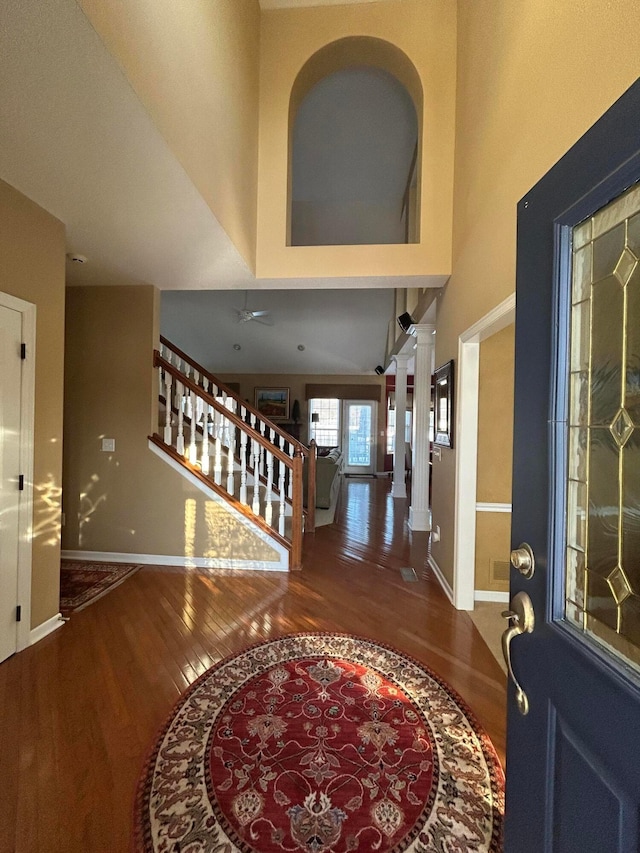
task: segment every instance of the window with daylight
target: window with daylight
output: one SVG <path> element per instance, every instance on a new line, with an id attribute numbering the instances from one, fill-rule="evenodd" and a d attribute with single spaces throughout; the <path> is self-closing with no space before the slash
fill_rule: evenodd
<path id="1" fill-rule="evenodd" d="M 387 410 L 387 441 L 386 454 L 394 454 L 395 432 L 395 423 L 396 411 L 394 407 Z M 405 413 L 405 443 L 410 446 L 412 437 L 412 412 L 409 408 Z"/>
<path id="2" fill-rule="evenodd" d="M 340 399 L 309 399 L 309 432 L 310 440 L 314 439 L 319 447 L 336 447 L 340 445 Z"/>

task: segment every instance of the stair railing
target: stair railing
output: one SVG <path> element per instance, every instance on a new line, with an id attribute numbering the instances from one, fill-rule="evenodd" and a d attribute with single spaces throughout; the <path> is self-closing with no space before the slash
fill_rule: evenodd
<path id="1" fill-rule="evenodd" d="M 163 435 L 156 434 L 148 438 L 204 483 L 223 497 L 289 550 L 291 570 L 301 569 L 302 563 L 303 515 L 302 457 L 295 447 L 292 455 L 282 450 L 252 424 L 245 407 L 236 398 L 221 394 L 213 396 L 154 351 L 154 366 L 159 372 L 161 395 L 165 400 Z M 287 532 L 287 502 L 291 503 L 291 531 Z M 253 488 L 247 486 L 247 474 L 253 477 Z M 261 484 L 264 490 L 264 501 L 259 498 Z"/>
<path id="2" fill-rule="evenodd" d="M 261 413 L 257 409 L 226 386 L 214 375 L 162 335 L 160 341 L 160 356 L 209 394 L 217 398 L 222 397 L 225 401 L 234 400 L 235 411 L 242 409 L 247 422 L 264 437 L 271 441 L 291 458 L 300 455 L 303 467 L 307 467 L 307 486 L 305 518 L 305 531 L 311 533 L 315 532 L 316 470 L 316 462 L 317 450 L 315 440 L 307 447 Z M 287 501 L 292 499 L 293 484 L 291 492 L 287 494 Z M 300 489 L 304 488 L 301 480 Z"/>

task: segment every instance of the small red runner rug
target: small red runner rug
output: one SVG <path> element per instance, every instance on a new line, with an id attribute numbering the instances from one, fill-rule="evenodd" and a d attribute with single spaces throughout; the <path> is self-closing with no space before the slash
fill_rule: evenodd
<path id="1" fill-rule="evenodd" d="M 136 849 L 145 853 L 326 853 L 412 851 L 416 853 L 498 853 L 501 849 L 505 778 L 491 743 L 461 699 L 424 665 L 396 651 L 361 638 L 336 634 L 289 635 L 248 649 L 219 663 L 196 681 L 179 702 L 157 742 L 141 779 L 136 804 Z"/>
<path id="2" fill-rule="evenodd" d="M 61 564 L 60 587 L 60 608 L 62 615 L 68 615 L 82 609 L 104 595 L 142 567 L 141 565 L 104 563 L 69 560 L 63 560 Z"/>

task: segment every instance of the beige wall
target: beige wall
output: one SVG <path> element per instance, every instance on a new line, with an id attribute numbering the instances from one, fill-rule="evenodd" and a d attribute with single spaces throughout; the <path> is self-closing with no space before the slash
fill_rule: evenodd
<path id="1" fill-rule="evenodd" d="M 300 402 L 301 416 L 301 432 L 300 439 L 304 444 L 308 443 L 308 405 L 305 399 L 305 384 L 352 384 L 361 385 L 370 384 L 381 390 L 381 401 L 378 406 L 377 453 L 377 471 L 384 471 L 385 436 L 380 434 L 386 431 L 386 409 L 385 386 L 386 377 L 375 375 L 360 375 L 280 374 L 216 374 L 221 382 L 240 382 L 240 396 L 253 405 L 255 387 L 286 387 L 290 389 L 290 407 L 296 399 Z"/>
<path id="2" fill-rule="evenodd" d="M 260 115 L 257 275 L 264 277 L 449 274 L 451 262 L 451 226 L 454 130 L 456 6 L 451 0 L 388 0 L 372 4 L 263 11 L 261 28 Z M 423 87 L 423 148 L 421 194 L 421 244 L 375 246 L 287 247 L 287 206 L 289 109 L 290 94 L 299 71 L 315 52 L 336 40 L 351 36 L 367 36 L 387 40 L 404 52 L 416 68 Z"/>
<path id="3" fill-rule="evenodd" d="M 595 0 L 515 2 L 511 0 L 459 0 L 453 265 L 453 274 L 438 305 L 437 364 L 457 356 L 457 337 L 511 293 L 515 288 L 516 203 L 526 192 L 598 118 L 640 74 L 640 53 L 631 35 L 638 22 L 638 0 L 618 0 L 614 5 Z M 442 451 L 448 462 L 433 467 L 433 518 L 441 528 L 441 540 L 433 545 L 433 556 L 450 583 L 453 575 L 453 483 L 456 451 Z"/>
<path id="4" fill-rule="evenodd" d="M 0 287 L 7 293 L 36 305 L 36 315 L 35 389 L 34 484 L 31 627 L 36 627 L 59 612 L 60 534 L 60 503 L 62 460 L 62 417 L 64 321 L 65 234 L 63 224 L 4 182 L 0 181 Z"/>
<path id="5" fill-rule="evenodd" d="M 511 483 L 513 440 L 513 411 L 514 397 L 513 390 L 515 325 L 511 324 L 506 328 L 482 342 L 480 346 L 478 427 L 477 502 L 511 504 Z M 475 589 L 508 591 L 508 580 L 498 581 L 491 576 L 491 561 L 509 561 L 510 543 L 510 513 L 483 512 L 476 513 L 476 564 Z"/>
<path id="6" fill-rule="evenodd" d="M 120 64 L 138 96 L 173 152 L 233 242 L 252 268 L 255 262 L 256 221 L 260 16 L 258 0 L 190 0 L 186 3 L 167 0 L 80 0 L 80 5 L 112 54 Z"/>
<path id="7" fill-rule="evenodd" d="M 277 560 L 277 553 L 239 523 L 226 510 L 199 491 L 148 449 L 147 436 L 155 430 L 158 381 L 152 367 L 152 353 L 158 339 L 159 292 L 149 285 L 123 287 L 74 287 L 67 290 L 67 320 L 65 366 L 64 502 L 66 522 L 63 532 L 63 548 L 75 550 L 204 558 Z M 102 437 L 115 438 L 115 453 L 101 452 Z"/>

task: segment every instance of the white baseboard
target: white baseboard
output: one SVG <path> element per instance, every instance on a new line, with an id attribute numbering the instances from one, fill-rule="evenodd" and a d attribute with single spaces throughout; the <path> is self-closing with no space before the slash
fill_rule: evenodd
<path id="1" fill-rule="evenodd" d="M 474 601 L 494 602 L 501 603 L 509 603 L 510 599 L 510 595 L 509 592 L 505 592 L 485 590 L 474 590 Z"/>
<path id="2" fill-rule="evenodd" d="M 41 640 L 57 629 L 63 626 L 65 623 L 60 612 L 30 631 L 30 646 Z"/>
<path id="3" fill-rule="evenodd" d="M 453 591 L 449 583 L 442 572 L 442 571 L 431 555 L 428 558 L 428 563 L 435 575 L 450 602 L 453 604 Z"/>
<path id="4" fill-rule="evenodd" d="M 144 565 L 153 565 L 192 568 L 201 568 L 279 571 L 288 571 L 288 562 L 284 560 L 276 561 L 238 560 L 219 558 L 209 558 L 110 552 L 63 550 L 61 554 L 62 559 L 89 561 L 119 563 L 136 563 Z"/>

